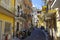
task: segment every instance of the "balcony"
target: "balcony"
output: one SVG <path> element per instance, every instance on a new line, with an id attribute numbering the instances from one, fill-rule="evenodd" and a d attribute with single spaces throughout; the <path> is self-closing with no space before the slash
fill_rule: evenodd
<path id="1" fill-rule="evenodd" d="M 14 11 L 14 7 L 9 4 L 11 3 L 7 4 L 3 1 L 1 1 L 0 6 L 1 6 L 7 10 L 13 13 Z"/>
<path id="2" fill-rule="evenodd" d="M 14 17 L 15 15 L 14 11 L 14 7 L 9 4 L 9 5 L 5 3 L 6 2 L 1 0 L 0 3 L 0 12 L 9 16 Z"/>
<path id="3" fill-rule="evenodd" d="M 1 6 L 7 9 L 9 9 L 9 7 L 5 2 L 1 1 Z"/>

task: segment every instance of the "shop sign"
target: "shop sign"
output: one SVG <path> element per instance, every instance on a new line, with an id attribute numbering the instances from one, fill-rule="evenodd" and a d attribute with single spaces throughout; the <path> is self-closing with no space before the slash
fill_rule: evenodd
<path id="1" fill-rule="evenodd" d="M 42 9 L 42 11 L 46 11 L 47 7 L 48 6 L 43 6 Z"/>

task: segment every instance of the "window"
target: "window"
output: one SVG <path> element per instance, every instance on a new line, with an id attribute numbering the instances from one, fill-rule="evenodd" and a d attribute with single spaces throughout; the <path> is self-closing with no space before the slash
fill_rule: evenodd
<path id="1" fill-rule="evenodd" d="M 20 5 L 20 9 L 22 9 L 22 5 Z"/>
<path id="2" fill-rule="evenodd" d="M 30 0 L 29 0 L 29 2 L 33 2 Z"/>
<path id="3" fill-rule="evenodd" d="M 26 8 L 31 9 L 30 6 L 26 5 Z"/>
<path id="4" fill-rule="evenodd" d="M 11 1 L 10 3 L 11 0 L 2 0 L 2 4 L 1 4 L 4 8 L 8 9 L 10 6 Z"/>
<path id="5" fill-rule="evenodd" d="M 19 17 L 19 6 L 17 6 L 17 11 L 18 9 L 17 14 L 18 12 L 17 17 Z"/>
<path id="6" fill-rule="evenodd" d="M 8 5 L 9 5 L 10 1 L 11 0 L 3 0 L 3 2 Z"/>
<path id="7" fill-rule="evenodd" d="M 28 5 L 27 8 L 31 9 Z"/>
<path id="8" fill-rule="evenodd" d="M 7 22 L 5 22 L 5 28 L 4 32 L 7 33 L 7 32 L 10 33 L 11 31 L 11 23 Z"/>

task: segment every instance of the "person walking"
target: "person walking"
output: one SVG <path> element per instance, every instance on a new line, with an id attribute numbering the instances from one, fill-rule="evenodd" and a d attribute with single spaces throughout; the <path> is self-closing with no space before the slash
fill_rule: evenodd
<path id="1" fill-rule="evenodd" d="M 5 39 L 6 40 L 8 40 L 8 34 L 6 34 Z"/>
<path id="2" fill-rule="evenodd" d="M 12 40 L 21 40 L 15 36 Z"/>
<path id="3" fill-rule="evenodd" d="M 20 40 L 19 36 L 19 32 L 16 33 L 18 34 L 15 34 L 12 40 Z"/>

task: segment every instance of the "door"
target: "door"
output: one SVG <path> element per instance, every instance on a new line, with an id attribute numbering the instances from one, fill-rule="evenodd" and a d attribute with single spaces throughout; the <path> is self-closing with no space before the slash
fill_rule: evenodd
<path id="1" fill-rule="evenodd" d="M 5 22 L 5 29 L 4 28 L 5 38 L 6 38 L 6 35 L 8 39 L 11 40 L 12 34 L 11 30 L 13 29 L 11 28 L 11 23 L 10 22 Z M 8 35 L 8 36 L 7 36 Z"/>
<path id="2" fill-rule="evenodd" d="M 0 21 L 0 40 L 3 38 L 1 38 L 2 26 L 2 21 Z"/>

